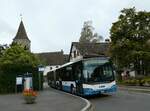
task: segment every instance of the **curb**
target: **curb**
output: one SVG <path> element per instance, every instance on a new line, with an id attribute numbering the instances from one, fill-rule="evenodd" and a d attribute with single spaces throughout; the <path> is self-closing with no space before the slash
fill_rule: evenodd
<path id="1" fill-rule="evenodd" d="M 92 105 L 88 100 L 81 97 L 78 97 L 83 100 L 88 104 L 82 109 L 80 110 L 82 111 L 94 111 L 94 109 Z"/>
<path id="2" fill-rule="evenodd" d="M 124 90 L 137 92 L 146 93 L 150 93 L 150 90 L 148 89 L 144 89 L 132 88 L 123 87 L 119 87 L 119 89 Z"/>
<path id="3" fill-rule="evenodd" d="M 86 99 L 82 98 L 82 97 L 71 94 L 63 91 L 60 92 L 62 92 L 68 95 L 73 96 L 77 98 L 79 98 L 86 102 L 86 106 L 79 111 L 95 111 L 92 104 L 91 103 L 91 102 Z M 57 90 L 59 91 L 61 90 Z"/>

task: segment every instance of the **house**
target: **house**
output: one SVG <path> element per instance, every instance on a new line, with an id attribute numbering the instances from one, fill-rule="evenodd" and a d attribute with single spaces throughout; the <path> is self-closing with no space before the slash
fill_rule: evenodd
<path id="1" fill-rule="evenodd" d="M 72 42 L 71 49 L 70 48 L 69 60 L 67 61 L 74 61 L 84 58 L 95 57 L 104 56 L 108 56 L 108 52 L 107 54 L 108 50 L 109 44 L 108 42 L 98 43 L 86 43 Z"/>
<path id="2" fill-rule="evenodd" d="M 62 49 L 61 51 L 55 52 L 51 52 L 37 53 L 36 54 L 40 59 L 40 60 L 44 62 L 46 66 L 44 70 L 44 75 L 48 74 L 46 73 L 54 69 L 59 68 L 62 64 L 66 63 L 68 59 L 68 55 L 67 54 L 63 54 L 63 53 Z"/>

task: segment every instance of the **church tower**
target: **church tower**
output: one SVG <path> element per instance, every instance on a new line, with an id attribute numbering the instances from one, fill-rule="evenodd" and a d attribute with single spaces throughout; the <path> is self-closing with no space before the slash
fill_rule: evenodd
<path id="1" fill-rule="evenodd" d="M 28 37 L 26 31 L 24 27 L 23 21 L 21 20 L 17 33 L 14 39 L 13 38 L 13 43 L 15 43 L 19 44 L 26 49 L 30 51 L 30 46 L 31 42 Z"/>

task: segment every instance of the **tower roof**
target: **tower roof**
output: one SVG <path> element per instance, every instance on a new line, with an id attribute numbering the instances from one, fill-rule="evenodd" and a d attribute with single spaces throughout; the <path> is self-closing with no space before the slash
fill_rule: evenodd
<path id="1" fill-rule="evenodd" d="M 22 20 L 21 20 L 17 33 L 14 39 L 26 39 L 30 41 L 27 35 L 24 25 Z"/>

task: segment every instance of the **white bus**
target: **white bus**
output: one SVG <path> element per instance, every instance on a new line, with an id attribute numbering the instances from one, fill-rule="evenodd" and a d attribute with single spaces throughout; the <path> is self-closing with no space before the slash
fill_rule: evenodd
<path id="1" fill-rule="evenodd" d="M 63 65 L 59 68 L 52 71 L 48 72 L 47 76 L 48 78 L 48 82 L 51 87 L 68 92 L 78 95 L 82 96 L 86 96 L 104 93 L 107 93 L 116 92 L 117 88 L 115 79 L 114 70 L 111 63 L 109 62 L 109 58 L 107 57 L 97 57 L 95 58 L 90 58 L 79 60 L 75 62 L 70 62 Z"/>

